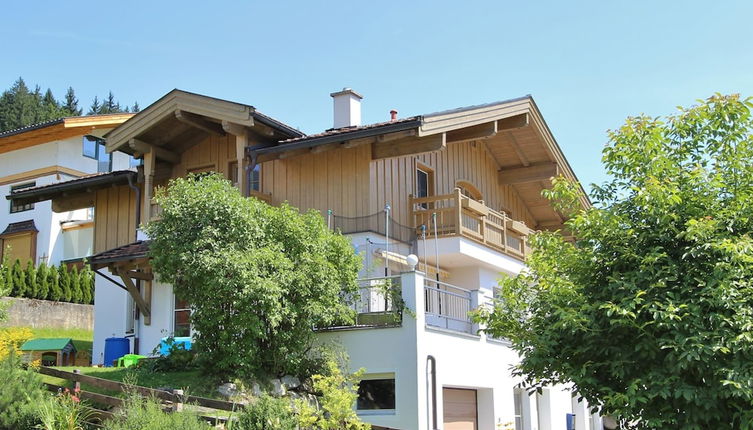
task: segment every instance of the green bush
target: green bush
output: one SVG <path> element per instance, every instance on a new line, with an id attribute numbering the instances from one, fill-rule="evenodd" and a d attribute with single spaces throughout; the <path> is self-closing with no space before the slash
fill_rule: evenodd
<path id="1" fill-rule="evenodd" d="M 34 372 L 23 368 L 20 360 L 12 350 L 4 359 L 0 360 L 0 429 L 9 430 L 26 430 L 33 429 L 39 422 L 36 411 L 38 405 L 44 398 L 45 393 L 38 375 Z"/>
<path id="2" fill-rule="evenodd" d="M 282 398 L 275 398 L 265 394 L 257 399 L 255 402 L 249 404 L 240 414 L 237 421 L 230 426 L 230 430 L 297 430 L 298 419 L 290 404 L 290 400 Z"/>
<path id="3" fill-rule="evenodd" d="M 189 412 L 163 413 L 159 402 L 153 399 L 144 398 L 138 395 L 134 394 L 128 397 L 125 402 L 118 417 L 104 422 L 102 427 L 106 430 L 172 430 L 176 429 L 185 430 L 207 430 L 213 428 L 208 424 L 200 420 L 197 416 Z"/>
<path id="4" fill-rule="evenodd" d="M 78 390 L 71 392 L 65 388 L 65 392 L 55 396 L 47 397 L 38 407 L 38 415 L 41 423 L 37 428 L 44 430 L 85 430 L 90 427 L 89 423 L 93 415 L 92 410 L 84 403 L 82 403 L 78 396 Z"/>
<path id="5" fill-rule="evenodd" d="M 30 260 L 24 268 L 20 261 L 16 260 L 11 266 L 7 263 L 0 264 L 0 295 L 6 295 L 47 300 L 89 304 L 93 303 L 94 272 L 87 266 L 80 270 L 75 267 L 69 271 L 64 264 L 58 267 L 49 266 L 44 263 L 34 266 Z"/>

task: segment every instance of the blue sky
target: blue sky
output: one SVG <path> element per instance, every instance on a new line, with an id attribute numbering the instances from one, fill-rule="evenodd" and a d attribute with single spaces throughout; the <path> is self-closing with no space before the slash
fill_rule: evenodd
<path id="1" fill-rule="evenodd" d="M 3 5 L 3 25 L 0 29 L 0 88 L 8 88 L 19 75 L 29 83 L 51 88 L 58 98 L 72 85 L 85 109 L 95 95 L 104 96 L 110 89 L 122 103 L 147 105 L 174 87 L 254 105 L 263 112 L 310 133 L 331 127 L 331 92 L 348 85 L 363 94 L 363 122 L 388 120 L 390 109 L 397 109 L 402 117 L 532 94 L 583 185 L 605 180 L 600 160 L 607 130 L 618 127 L 626 116 L 644 113 L 654 116 L 673 113 L 677 105 L 688 105 L 715 92 L 753 94 L 753 50 L 751 32 L 752 1 L 488 1 L 416 1 L 408 2 L 304 1 L 298 2 L 154 1 L 94 2 L 29 1 Z"/>

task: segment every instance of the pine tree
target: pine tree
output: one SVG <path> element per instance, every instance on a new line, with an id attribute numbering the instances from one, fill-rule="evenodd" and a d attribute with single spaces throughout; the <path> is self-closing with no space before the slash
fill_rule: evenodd
<path id="1" fill-rule="evenodd" d="M 97 96 L 95 95 L 94 99 L 86 115 L 90 115 L 99 114 L 102 109 L 102 105 L 101 105 Z"/>
<path id="2" fill-rule="evenodd" d="M 58 269 L 59 275 L 59 282 L 60 288 L 62 292 L 62 296 L 60 300 L 66 302 L 70 302 L 73 296 L 71 282 L 70 274 L 65 264 L 60 264 Z"/>
<path id="3" fill-rule="evenodd" d="M 81 281 L 80 279 L 82 294 L 82 304 L 93 304 L 94 280 L 94 273 L 88 265 L 84 265 L 84 267 L 80 273 Z"/>
<path id="4" fill-rule="evenodd" d="M 21 264 L 20 260 L 17 259 L 14 263 L 12 267 L 12 281 L 13 283 L 12 296 L 17 297 L 23 297 L 26 293 L 27 289 L 26 280 L 26 274 Z"/>
<path id="5" fill-rule="evenodd" d="M 82 294 L 80 278 L 80 273 L 75 265 L 69 272 L 70 283 L 71 287 L 71 303 L 82 303 Z"/>
<path id="6" fill-rule="evenodd" d="M 138 103 L 139 102 L 134 102 L 134 103 L 131 109 L 131 112 L 136 113 L 140 112 L 140 107 Z"/>
<path id="7" fill-rule="evenodd" d="M 34 123 L 38 106 L 35 105 L 34 97 L 27 86 L 23 79 L 19 77 L 9 90 L 4 91 L 0 99 L 0 132 L 19 128 Z"/>
<path id="8" fill-rule="evenodd" d="M 49 292 L 49 271 L 48 267 L 46 263 L 42 262 L 37 268 L 36 279 L 37 287 L 35 296 L 37 299 L 46 300 L 48 299 Z"/>
<path id="9" fill-rule="evenodd" d="M 62 106 L 62 109 L 66 116 L 80 116 L 82 113 L 82 109 L 78 105 L 78 100 L 72 87 L 69 87 L 66 93 L 64 102 Z"/>
<path id="10" fill-rule="evenodd" d="M 27 264 L 25 271 L 26 282 L 27 284 L 27 289 L 25 293 L 25 297 L 30 298 L 36 298 L 38 293 L 37 276 L 37 271 L 34 263 L 30 260 Z"/>
<path id="11" fill-rule="evenodd" d="M 48 272 L 48 278 L 49 292 L 48 299 L 54 301 L 61 301 L 63 298 L 63 292 L 60 286 L 60 281 L 59 270 L 53 266 L 50 266 Z"/>

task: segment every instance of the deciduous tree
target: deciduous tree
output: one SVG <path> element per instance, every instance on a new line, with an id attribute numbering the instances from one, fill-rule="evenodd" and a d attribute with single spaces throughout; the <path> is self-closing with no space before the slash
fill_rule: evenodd
<path id="1" fill-rule="evenodd" d="M 357 292 L 356 276 L 361 262 L 346 238 L 327 229 L 320 214 L 314 211 L 303 214 L 286 204 L 274 208 L 254 198 L 245 198 L 227 181 L 217 175 L 191 176 L 172 180 L 168 188 L 159 190 L 155 197 L 162 210 L 161 220 L 147 225 L 146 230 L 151 238 L 150 253 L 152 265 L 160 280 L 172 284 L 176 295 L 188 301 L 192 308 L 191 322 L 195 328 L 196 343 L 208 370 L 233 376 L 298 374 L 307 363 L 307 355 L 313 344 L 313 327 L 351 320 L 354 316 L 345 301 Z"/>
<path id="2" fill-rule="evenodd" d="M 561 178 L 547 194 L 572 214 L 566 226 L 577 239 L 573 244 L 557 233 L 538 233 L 530 240 L 534 250 L 524 275 L 502 281 L 502 300 L 480 316 L 494 335 L 507 337 L 523 358 L 517 369 L 531 389 L 551 384 L 572 382 L 580 395 L 620 419 L 624 428 L 677 429 L 753 429 L 753 123 L 750 99 L 717 95 L 665 119 L 643 116 L 628 118 L 624 126 L 611 133 L 602 159 L 612 179 L 592 192 L 596 207 L 575 211 L 576 187 Z"/>

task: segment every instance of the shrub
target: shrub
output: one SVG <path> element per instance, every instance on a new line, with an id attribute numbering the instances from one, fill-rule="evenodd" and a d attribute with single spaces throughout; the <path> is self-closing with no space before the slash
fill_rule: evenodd
<path id="1" fill-rule="evenodd" d="M 59 301 L 63 300 L 64 295 L 62 289 L 60 285 L 60 281 L 59 270 L 51 266 L 48 271 L 48 283 L 50 292 L 47 299 L 54 301 Z"/>
<path id="2" fill-rule="evenodd" d="M 31 430 L 39 423 L 36 413 L 37 406 L 44 398 L 45 393 L 38 375 L 33 371 L 23 369 L 21 362 L 16 353 L 12 352 L 0 361 L 0 429 L 15 430 Z"/>
<path id="3" fill-rule="evenodd" d="M 33 298 L 42 299 L 46 299 L 50 292 L 50 287 L 49 283 L 50 279 L 49 272 L 49 268 L 46 263 L 42 263 L 37 267 L 36 280 L 37 285 L 35 289 L 36 293 Z"/>
<path id="4" fill-rule="evenodd" d="M 92 412 L 78 397 L 78 391 L 72 393 L 66 388 L 64 392 L 56 396 L 47 397 L 39 406 L 37 413 L 41 423 L 37 428 L 44 430 L 84 430 L 89 427 L 88 422 L 92 416 Z"/>
<path id="5" fill-rule="evenodd" d="M 327 364 L 326 374 L 312 375 L 314 390 L 319 393 L 320 408 L 316 409 L 305 401 L 299 400 L 297 404 L 300 411 L 299 424 L 302 429 L 333 430 L 371 430 L 370 424 L 363 423 L 352 408 L 358 397 L 358 386 L 363 370 L 360 370 L 354 374 L 343 374 L 338 365 L 335 361 L 329 360 Z"/>
<path id="6" fill-rule="evenodd" d="M 37 270 L 33 262 L 29 260 L 26 265 L 24 273 L 26 282 L 26 290 L 24 296 L 26 297 L 33 298 L 37 297 L 38 293 L 37 278 Z"/>
<path id="7" fill-rule="evenodd" d="M 164 413 L 161 408 L 161 404 L 154 399 L 144 398 L 136 394 L 131 394 L 126 400 L 118 417 L 104 422 L 102 427 L 106 430 L 171 430 L 175 429 L 186 430 L 207 430 L 213 428 L 208 424 L 203 422 L 195 415 L 189 412 Z"/>
<path id="8" fill-rule="evenodd" d="M 27 289 L 26 282 L 26 274 L 21 265 L 21 261 L 17 259 L 11 268 L 12 295 L 18 297 L 23 297 L 26 293 Z"/>
<path id="9" fill-rule="evenodd" d="M 16 355 L 20 355 L 20 346 L 25 342 L 33 337 L 32 331 L 28 328 L 9 327 L 11 328 L 6 328 L 0 329 L 0 360 L 4 359 L 9 353 L 11 350 Z"/>
<path id="10" fill-rule="evenodd" d="M 247 406 L 240 414 L 237 421 L 230 426 L 230 430 L 296 430 L 298 422 L 296 415 L 291 406 L 290 400 L 282 398 L 275 398 L 265 394 Z"/>
<path id="11" fill-rule="evenodd" d="M 82 294 L 80 278 L 78 269 L 75 265 L 69 272 L 69 279 L 71 291 L 71 297 L 70 302 L 75 303 L 82 303 Z"/>
<path id="12" fill-rule="evenodd" d="M 70 302 L 73 295 L 71 285 L 71 279 L 70 274 L 65 265 L 61 264 L 58 268 L 59 276 L 59 283 L 62 294 L 61 300 L 66 302 Z"/>

